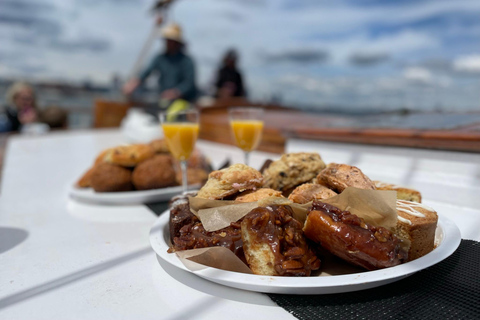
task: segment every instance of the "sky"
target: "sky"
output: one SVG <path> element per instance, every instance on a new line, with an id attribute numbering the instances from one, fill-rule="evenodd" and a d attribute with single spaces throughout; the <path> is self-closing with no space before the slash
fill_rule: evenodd
<path id="1" fill-rule="evenodd" d="M 227 49 L 235 48 L 240 54 L 239 66 L 245 79 L 250 99 L 258 101 L 268 101 L 275 97 L 285 104 L 296 107 L 367 109 L 480 110 L 480 1 L 476 0 L 339 0 L 335 1 L 313 0 L 176 0 L 169 10 L 167 22 L 178 22 L 183 29 L 188 51 L 195 61 L 199 87 L 206 91 L 212 86 L 221 58 Z M 148 10 L 154 1 L 148 0 L 1 0 L 0 5 L 0 77 L 20 77 L 28 79 L 54 79 L 60 81 L 91 81 L 99 83 L 109 82 L 115 73 L 127 78 L 153 25 L 153 17 Z M 150 58 L 162 48 L 159 40 L 150 53 Z"/>

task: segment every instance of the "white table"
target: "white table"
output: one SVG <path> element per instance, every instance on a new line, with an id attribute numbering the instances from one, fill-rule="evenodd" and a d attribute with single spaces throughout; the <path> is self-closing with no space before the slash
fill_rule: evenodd
<path id="1" fill-rule="evenodd" d="M 6 154 L 0 200 L 0 319 L 217 319 L 224 316 L 230 319 L 295 319 L 292 315 L 276 305 L 264 294 L 244 291 L 221 286 L 165 264 L 160 265 L 149 244 L 148 233 L 156 218 L 146 207 L 137 205 L 117 207 L 83 204 L 68 199 L 67 192 L 69 186 L 80 176 L 101 149 L 127 142 L 118 131 L 110 130 L 94 131 L 53 133 L 42 137 L 15 137 L 10 140 Z M 425 202 L 458 221 L 463 237 L 479 240 L 478 231 L 480 224 L 479 203 L 479 155 L 441 153 L 414 150 L 290 141 L 288 147 L 290 151 L 318 150 L 327 162 L 345 162 L 360 166 L 365 172 L 375 178 L 397 183 L 405 182 L 419 188 L 425 195 Z M 229 156 L 233 162 L 241 162 L 243 157 L 240 151 L 233 147 L 200 141 L 198 147 L 211 156 L 214 166 L 218 166 Z M 266 158 L 274 158 L 279 156 L 257 152 L 251 156 L 252 166 L 259 168 Z M 442 171 L 457 163 L 461 164 L 447 173 Z M 434 155 L 441 154 L 444 160 L 437 160 Z M 469 178 L 473 169 L 476 178 Z M 438 171 L 443 172 L 444 176 L 438 176 Z"/>
<path id="2" fill-rule="evenodd" d="M 69 200 L 67 193 L 69 187 L 83 172 L 102 149 L 127 142 L 119 132 L 111 130 L 55 133 L 40 137 L 16 137 L 8 141 L 0 199 L 0 243 L 25 240 L 0 255 L 0 319 L 218 319 L 222 314 L 231 319 L 295 319 L 289 313 L 275 305 L 266 295 L 234 289 L 215 284 L 183 271 L 167 266 L 163 270 L 150 246 L 148 237 L 150 229 L 157 217 L 144 206 L 139 205 L 119 207 L 97 206 L 79 203 Z M 243 154 L 234 147 L 199 141 L 198 147 L 212 156 L 213 167 L 219 166 L 228 156 L 235 162 L 242 162 Z M 271 155 L 257 152 L 251 156 L 252 165 L 258 167 Z"/>

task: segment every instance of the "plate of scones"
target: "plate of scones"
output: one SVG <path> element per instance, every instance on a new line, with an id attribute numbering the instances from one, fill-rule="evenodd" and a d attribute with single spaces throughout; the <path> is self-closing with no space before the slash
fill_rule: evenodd
<path id="1" fill-rule="evenodd" d="M 159 259 L 176 267 L 216 283 L 231 287 L 258 292 L 290 294 L 326 294 L 357 291 L 391 283 L 440 262 L 452 254 L 459 246 L 461 239 L 458 227 L 433 209 L 421 203 L 421 193 L 416 190 L 370 179 L 359 168 L 345 164 L 331 163 L 327 165 L 318 153 L 289 153 L 263 166 L 260 171 L 242 164 L 235 164 L 227 168 L 211 172 L 205 184 L 197 192 L 172 198 L 169 209 L 157 219 L 150 232 L 150 242 Z M 213 228 L 207 214 L 212 212 L 213 220 L 222 220 L 222 214 L 231 216 L 225 224 Z M 222 258 L 232 255 L 243 267 L 232 270 Z M 385 190 L 396 191 L 385 206 L 378 196 Z M 204 255 L 204 263 L 191 257 L 199 250 L 211 250 L 211 255 Z M 343 203 L 333 201 L 348 194 L 358 197 Z M 385 217 L 377 219 L 368 211 L 385 212 Z M 230 253 L 215 255 L 214 250 L 220 248 Z M 366 202 L 365 209 L 358 210 L 358 205 Z M 198 203 L 203 203 L 207 208 L 198 208 Z"/>
<path id="2" fill-rule="evenodd" d="M 100 204 L 138 204 L 168 200 L 173 196 L 182 192 L 180 163 L 170 154 L 166 143 L 162 138 L 145 144 L 122 145 L 106 149 L 99 153 L 90 166 L 70 189 L 69 194 L 72 198 L 82 201 Z M 189 188 L 196 189 L 204 183 L 212 169 L 209 159 L 196 148 L 188 161 L 187 175 L 189 184 Z"/>

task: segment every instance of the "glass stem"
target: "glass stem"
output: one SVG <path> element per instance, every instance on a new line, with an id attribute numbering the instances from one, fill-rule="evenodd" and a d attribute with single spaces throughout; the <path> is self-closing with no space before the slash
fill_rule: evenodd
<path id="1" fill-rule="evenodd" d="M 187 189 L 188 184 L 187 177 L 187 161 L 185 160 L 184 160 L 180 161 L 180 162 L 182 174 L 182 189 L 183 193 L 186 193 L 188 188 Z"/>
<path id="2" fill-rule="evenodd" d="M 244 159 L 245 165 L 249 166 L 247 165 L 249 165 L 249 160 L 250 152 L 244 152 Z"/>

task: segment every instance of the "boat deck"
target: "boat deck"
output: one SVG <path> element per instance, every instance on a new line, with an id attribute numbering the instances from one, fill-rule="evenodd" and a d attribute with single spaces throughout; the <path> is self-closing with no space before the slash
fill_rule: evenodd
<path id="1" fill-rule="evenodd" d="M 259 150 L 278 153 L 284 152 L 285 141 L 290 138 L 327 141 L 394 146 L 448 150 L 470 152 L 480 152 L 480 122 L 447 129 L 405 128 L 374 128 L 362 125 L 362 121 L 355 122 L 354 119 L 338 116 L 314 114 L 284 109 L 270 109 L 266 108 L 264 135 Z M 227 111 L 223 108 L 209 108 L 202 109 L 201 124 L 201 138 L 228 144 L 233 144 L 229 127 Z M 359 127 L 355 127 L 355 123 L 359 123 Z"/>

